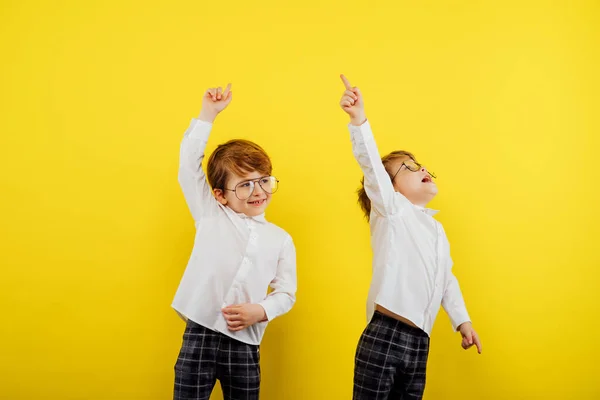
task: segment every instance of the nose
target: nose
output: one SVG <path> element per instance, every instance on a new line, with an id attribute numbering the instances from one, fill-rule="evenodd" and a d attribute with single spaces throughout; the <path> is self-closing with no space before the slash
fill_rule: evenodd
<path id="1" fill-rule="evenodd" d="M 436 177 L 436 175 L 432 172 L 428 171 L 428 170 L 426 167 L 422 167 L 421 170 L 422 172 L 426 172 L 430 177 L 435 179 Z"/>
<path id="2" fill-rule="evenodd" d="M 258 182 L 255 182 L 254 187 L 252 194 L 252 196 L 258 196 L 262 193 L 265 193 L 264 189 L 262 188 Z"/>

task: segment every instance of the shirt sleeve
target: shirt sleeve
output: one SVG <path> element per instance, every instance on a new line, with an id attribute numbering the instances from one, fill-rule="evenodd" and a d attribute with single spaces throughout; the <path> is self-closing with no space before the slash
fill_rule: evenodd
<path id="1" fill-rule="evenodd" d="M 204 153 L 210 133 L 213 124 L 193 118 L 183 137 L 180 149 L 180 158 L 178 175 L 178 179 L 190 211 L 195 221 L 208 214 L 213 213 L 218 209 L 218 204 L 206 179 L 202 166 L 202 162 L 204 158 Z"/>
<path id="2" fill-rule="evenodd" d="M 393 214 L 399 211 L 399 203 L 394 201 L 397 198 L 408 201 L 405 197 L 395 191 L 391 180 L 383 164 L 368 120 L 365 123 L 360 126 L 349 125 L 349 129 L 351 137 L 353 153 L 364 175 L 364 185 L 366 193 L 370 200 L 372 205 L 372 210 L 383 216 Z"/>
<path id="3" fill-rule="evenodd" d="M 267 316 L 267 320 L 271 321 L 275 318 L 288 312 L 292 307 L 296 299 L 295 295 L 297 288 L 296 263 L 296 253 L 294 244 L 290 236 L 288 236 L 283 247 L 279 258 L 276 275 L 270 284 L 272 291 L 263 301 L 259 303 L 264 309 Z"/>
<path id="4" fill-rule="evenodd" d="M 445 289 L 442 300 L 442 306 L 448 315 L 451 321 L 453 329 L 456 331 L 462 323 L 471 321 L 469 317 L 458 281 L 454 274 L 451 272 L 448 280 L 447 280 Z"/>

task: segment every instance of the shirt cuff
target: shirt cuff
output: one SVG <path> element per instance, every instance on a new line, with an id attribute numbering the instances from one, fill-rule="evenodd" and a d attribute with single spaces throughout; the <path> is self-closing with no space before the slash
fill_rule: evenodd
<path id="1" fill-rule="evenodd" d="M 276 305 L 270 303 L 272 303 L 272 302 L 270 298 L 269 298 L 257 303 L 262 306 L 265 311 L 266 317 L 267 317 L 267 321 L 271 321 L 278 316 L 276 308 Z"/>
<path id="2" fill-rule="evenodd" d="M 373 139 L 373 134 L 368 119 L 362 125 L 358 126 L 353 125 L 348 123 L 348 128 L 350 132 L 352 140 L 356 142 L 364 143 L 365 141 Z"/>
<path id="3" fill-rule="evenodd" d="M 188 135 L 190 138 L 208 140 L 209 135 L 213 125 L 212 123 L 200 120 L 196 118 L 193 118 L 188 129 Z"/>
<path id="4" fill-rule="evenodd" d="M 464 310 L 457 310 L 450 318 L 452 325 L 454 331 L 457 331 L 459 326 L 464 323 L 467 322 L 471 322 L 470 316 L 469 315 L 465 308 Z"/>

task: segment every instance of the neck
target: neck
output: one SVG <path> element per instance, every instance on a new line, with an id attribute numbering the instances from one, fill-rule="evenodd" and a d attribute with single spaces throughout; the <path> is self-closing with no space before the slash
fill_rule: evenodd
<path id="1" fill-rule="evenodd" d="M 424 201 L 423 200 L 419 201 L 411 201 L 411 203 L 418 207 L 425 208 L 427 207 L 428 201 Z"/>

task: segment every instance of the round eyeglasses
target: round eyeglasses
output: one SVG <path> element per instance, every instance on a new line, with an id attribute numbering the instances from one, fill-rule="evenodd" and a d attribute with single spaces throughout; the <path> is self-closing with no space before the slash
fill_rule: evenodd
<path id="1" fill-rule="evenodd" d="M 402 169 L 403 166 L 407 168 L 408 170 L 412 172 L 416 172 L 426 167 L 412 160 L 409 160 L 402 163 L 397 171 L 391 179 L 393 183 L 395 178 Z M 438 177 L 432 172 L 428 171 L 427 171 L 427 173 L 434 179 Z"/>
<path id="2" fill-rule="evenodd" d="M 237 184 L 234 189 L 229 189 L 225 188 L 224 190 L 229 191 L 233 191 L 239 200 L 246 200 L 251 197 L 257 183 L 263 191 L 269 194 L 273 194 L 278 190 L 278 186 L 279 182 L 274 176 L 267 176 L 252 180 L 243 181 Z"/>

